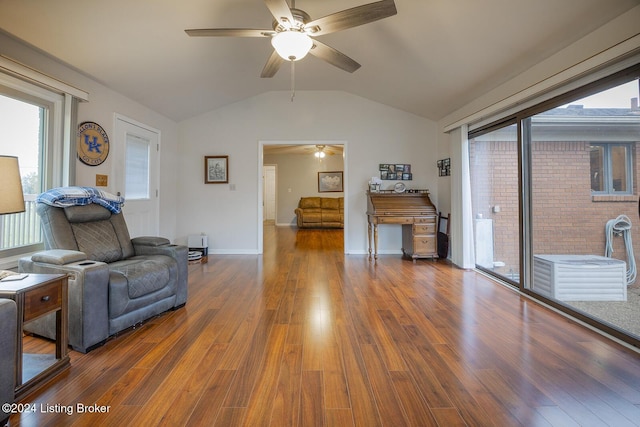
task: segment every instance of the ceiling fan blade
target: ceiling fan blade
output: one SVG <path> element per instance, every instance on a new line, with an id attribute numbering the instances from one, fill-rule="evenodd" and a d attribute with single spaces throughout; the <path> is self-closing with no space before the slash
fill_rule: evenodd
<path id="1" fill-rule="evenodd" d="M 265 4 L 275 19 L 286 28 L 290 28 L 294 22 L 294 19 L 286 0 L 265 0 Z"/>
<path id="2" fill-rule="evenodd" d="M 261 76 L 263 78 L 270 78 L 274 76 L 277 72 L 284 61 L 277 53 L 275 49 L 268 59 L 262 71 Z"/>
<path id="3" fill-rule="evenodd" d="M 219 28 L 215 29 L 188 29 L 184 31 L 191 37 L 223 37 L 227 36 L 236 37 L 268 37 L 273 35 L 276 31 L 265 29 L 232 28 Z"/>
<path id="4" fill-rule="evenodd" d="M 313 42 L 314 44 L 309 53 L 347 72 L 352 73 L 358 69 L 361 65 L 346 55 L 327 45 L 314 39 Z"/>
<path id="5" fill-rule="evenodd" d="M 395 15 L 397 11 L 395 4 L 393 0 L 383 0 L 380 1 L 348 9 L 314 20 L 306 24 L 305 27 L 311 35 L 316 36 L 327 34 L 358 26 Z"/>

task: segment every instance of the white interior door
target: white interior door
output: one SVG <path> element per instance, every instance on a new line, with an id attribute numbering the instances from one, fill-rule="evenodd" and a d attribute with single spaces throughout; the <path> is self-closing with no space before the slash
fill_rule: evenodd
<path id="1" fill-rule="evenodd" d="M 276 165 L 266 165 L 263 167 L 264 177 L 264 209 L 263 211 L 264 221 L 276 221 Z"/>
<path id="2" fill-rule="evenodd" d="M 144 236 L 154 236 L 159 234 L 159 172 L 160 132 L 156 130 L 122 116 L 116 115 L 115 126 L 117 154 L 115 169 L 115 174 L 117 185 L 116 191 L 125 198 L 123 211 L 131 237 Z"/>

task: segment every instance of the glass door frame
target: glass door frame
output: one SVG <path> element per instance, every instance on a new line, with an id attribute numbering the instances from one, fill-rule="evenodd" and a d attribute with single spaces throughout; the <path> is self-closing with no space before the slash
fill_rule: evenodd
<path id="1" fill-rule="evenodd" d="M 636 347 L 640 347 L 640 340 L 606 324 L 545 296 L 531 290 L 533 277 L 533 238 L 532 179 L 533 175 L 532 166 L 531 121 L 534 115 L 603 91 L 634 79 L 640 77 L 640 62 L 625 69 L 552 98 L 496 121 L 469 131 L 467 136 L 469 140 L 473 138 L 516 123 L 518 130 L 518 190 L 519 198 L 520 282 L 507 279 L 479 266 L 475 268 L 517 288 L 520 292 L 546 304 L 552 308 L 626 343 Z"/>

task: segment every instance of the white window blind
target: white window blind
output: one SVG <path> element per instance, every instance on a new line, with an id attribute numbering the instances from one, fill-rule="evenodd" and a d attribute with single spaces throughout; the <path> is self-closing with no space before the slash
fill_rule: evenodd
<path id="1" fill-rule="evenodd" d="M 131 200 L 138 199 L 147 199 L 150 197 L 149 190 L 149 173 L 150 151 L 150 141 L 146 139 L 133 135 L 127 134 L 126 147 L 125 194 L 125 199 Z"/>

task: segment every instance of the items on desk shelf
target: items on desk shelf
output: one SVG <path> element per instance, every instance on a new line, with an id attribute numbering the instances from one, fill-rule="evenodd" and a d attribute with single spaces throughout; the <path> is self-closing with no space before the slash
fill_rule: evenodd
<path id="1" fill-rule="evenodd" d="M 375 177 L 372 177 L 368 184 L 369 184 L 369 191 L 372 193 L 378 193 L 380 190 L 381 185 L 382 181 L 380 178 L 373 176 Z"/>

